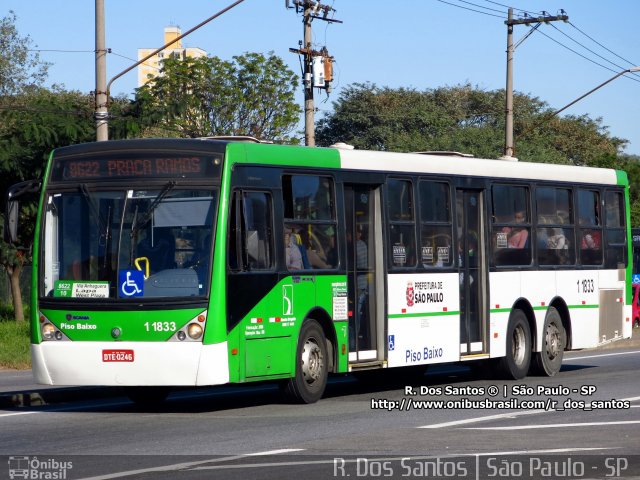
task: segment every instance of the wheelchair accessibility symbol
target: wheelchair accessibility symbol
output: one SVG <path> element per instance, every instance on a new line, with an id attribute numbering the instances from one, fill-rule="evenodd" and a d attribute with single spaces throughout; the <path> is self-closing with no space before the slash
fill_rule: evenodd
<path id="1" fill-rule="evenodd" d="M 144 275 L 142 271 L 136 270 L 121 270 L 119 273 L 119 295 L 121 298 L 138 297 L 144 295 Z"/>

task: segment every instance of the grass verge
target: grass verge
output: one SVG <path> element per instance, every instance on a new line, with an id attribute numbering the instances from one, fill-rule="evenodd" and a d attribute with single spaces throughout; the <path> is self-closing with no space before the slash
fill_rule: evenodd
<path id="1" fill-rule="evenodd" d="M 0 319 L 0 368 L 23 369 L 31 368 L 30 349 L 30 337 L 29 324 L 27 321 L 18 323 L 13 320 Z"/>

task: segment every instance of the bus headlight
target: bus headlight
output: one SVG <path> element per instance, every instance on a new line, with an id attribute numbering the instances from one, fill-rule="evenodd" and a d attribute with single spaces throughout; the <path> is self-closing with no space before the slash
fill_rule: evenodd
<path id="1" fill-rule="evenodd" d="M 203 334 L 203 330 L 201 325 L 196 323 L 191 323 L 188 327 L 187 332 L 190 338 L 194 340 L 195 340 L 199 339 L 202 335 Z"/>
<path id="2" fill-rule="evenodd" d="M 44 323 L 42 327 L 42 332 L 43 338 L 47 340 L 51 340 L 54 338 L 55 332 L 55 327 L 50 323 Z"/>

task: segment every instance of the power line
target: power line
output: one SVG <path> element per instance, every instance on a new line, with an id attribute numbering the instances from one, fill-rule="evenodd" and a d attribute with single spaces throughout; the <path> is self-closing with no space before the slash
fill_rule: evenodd
<path id="1" fill-rule="evenodd" d="M 519 11 L 534 15 L 538 15 L 538 12 L 534 12 L 515 7 L 502 4 L 501 3 L 490 0 L 483 0 L 489 3 L 504 7 L 505 8 L 512 8 Z"/>
<path id="2" fill-rule="evenodd" d="M 467 4 L 480 8 L 501 13 L 504 13 L 503 10 L 496 9 L 480 5 L 464 0 L 458 0 L 459 2 Z"/>
<path id="3" fill-rule="evenodd" d="M 611 53 L 615 56 L 628 63 L 634 66 L 637 65 L 637 64 L 626 59 L 620 56 L 597 41 L 583 31 L 577 27 L 571 22 L 567 22 L 575 29 L 585 36 L 604 49 Z"/>
<path id="4" fill-rule="evenodd" d="M 110 51 L 108 52 L 114 55 L 134 62 L 138 60 L 136 60 L 134 59 L 117 53 L 112 51 Z M 145 66 L 148 66 L 160 70 L 160 68 L 145 64 Z"/>
<path id="5" fill-rule="evenodd" d="M 490 16 L 499 18 L 503 19 L 507 17 L 497 15 L 490 13 L 477 10 L 460 5 L 448 2 L 444 0 L 437 0 L 438 2 L 446 4 L 463 9 Z"/>
<path id="6" fill-rule="evenodd" d="M 625 69 L 625 67 L 621 66 L 606 58 L 594 51 L 590 49 L 572 37 L 556 27 L 555 25 L 551 24 L 552 27 L 560 33 L 581 47 L 600 58 L 605 61 L 615 66 L 621 70 Z"/>
<path id="7" fill-rule="evenodd" d="M 93 50 L 73 50 L 51 49 L 29 49 L 26 51 L 33 52 L 46 52 L 67 53 L 95 53 L 95 51 Z"/>
<path id="8" fill-rule="evenodd" d="M 618 73 L 618 71 L 601 64 L 593 60 L 565 45 L 559 41 L 541 31 L 540 29 L 534 30 L 537 32 L 570 51 L 579 56 L 590 62 L 603 68 L 611 72 Z M 640 83 L 638 79 L 625 75 L 625 77 Z"/>

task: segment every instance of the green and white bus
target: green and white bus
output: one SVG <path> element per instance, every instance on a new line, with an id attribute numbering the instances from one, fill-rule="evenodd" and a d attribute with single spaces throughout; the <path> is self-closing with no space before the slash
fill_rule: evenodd
<path id="1" fill-rule="evenodd" d="M 624 171 L 428 154 L 392 153 L 199 139 L 152 139 L 91 143 L 53 150 L 42 183 L 34 249 L 31 311 L 33 372 L 39 383 L 58 385 L 105 385 L 131 387 L 132 399 L 165 395 L 172 386 L 197 386 L 278 380 L 293 399 L 311 404 L 323 396 L 328 374 L 483 360 L 503 376 L 519 380 L 531 370 L 551 377 L 560 370 L 564 350 L 590 348 L 631 334 L 630 249 L 628 182 Z M 18 197 L 33 184 L 9 190 L 6 232 L 15 238 Z"/>

